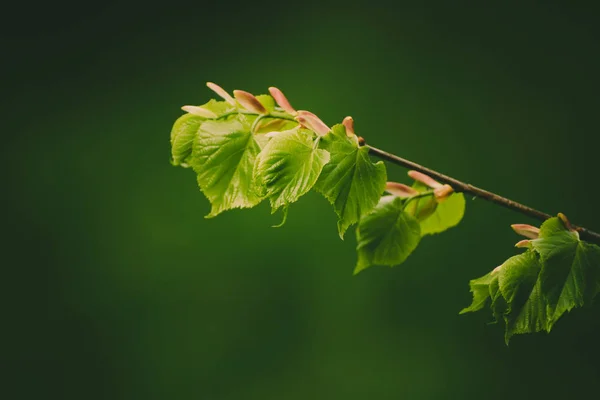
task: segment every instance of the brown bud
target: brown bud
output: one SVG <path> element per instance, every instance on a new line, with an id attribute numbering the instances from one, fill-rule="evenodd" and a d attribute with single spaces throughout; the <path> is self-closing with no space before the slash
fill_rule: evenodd
<path id="1" fill-rule="evenodd" d="M 515 244 L 515 247 L 520 248 L 529 248 L 531 245 L 531 240 L 527 239 L 525 239 L 520 241 Z"/>
<path id="2" fill-rule="evenodd" d="M 295 119 L 301 124 L 311 130 L 315 132 L 317 135 L 322 136 L 326 135 L 330 130 L 328 126 L 314 114 L 308 111 L 298 110 L 298 115 Z"/>
<path id="3" fill-rule="evenodd" d="M 442 202 L 446 200 L 454 191 L 454 190 L 450 185 L 446 184 L 434 189 L 434 195 L 436 199 L 437 202 Z"/>
<path id="4" fill-rule="evenodd" d="M 250 111 L 260 114 L 266 114 L 268 113 L 264 106 L 260 102 L 254 95 L 248 92 L 240 90 L 234 90 L 233 93 L 236 100 L 245 108 Z"/>
<path id="5" fill-rule="evenodd" d="M 283 110 L 292 115 L 297 115 L 297 111 L 293 108 L 281 90 L 275 87 L 269 87 L 269 92 L 276 102 Z"/>
<path id="6" fill-rule="evenodd" d="M 536 227 L 531 225 L 525 224 L 515 224 L 511 225 L 511 227 L 517 234 L 521 235 L 530 239 L 537 239 L 539 235 L 539 228 Z"/>
<path id="7" fill-rule="evenodd" d="M 223 88 L 216 84 L 211 82 L 207 82 L 207 86 L 223 99 L 230 104 L 235 106 L 236 104 L 235 100 L 230 96 L 228 92 L 223 89 Z"/>
<path id="8" fill-rule="evenodd" d="M 183 110 L 191 114 L 206 118 L 216 118 L 217 116 L 215 113 L 205 108 L 196 106 L 187 105 L 180 108 Z"/>
<path id="9" fill-rule="evenodd" d="M 562 213 L 558 213 L 558 217 L 564 224 L 566 228 L 572 231 L 574 230 L 571 223 L 570 222 L 566 216 Z"/>
<path id="10" fill-rule="evenodd" d="M 443 185 L 427 175 L 424 174 L 420 172 L 413 170 L 412 170 L 408 172 L 408 176 L 415 180 L 420 182 L 433 189 L 437 189 L 442 187 Z"/>
<path id="11" fill-rule="evenodd" d="M 402 198 L 408 198 L 413 196 L 419 194 L 419 192 L 413 188 L 403 184 L 394 182 L 387 182 L 385 187 L 385 191 L 395 196 Z"/>
<path id="12" fill-rule="evenodd" d="M 354 122 L 352 117 L 351 116 L 347 116 L 343 121 L 342 123 L 346 129 L 346 133 L 348 137 L 355 137 L 356 135 L 354 129 Z"/>

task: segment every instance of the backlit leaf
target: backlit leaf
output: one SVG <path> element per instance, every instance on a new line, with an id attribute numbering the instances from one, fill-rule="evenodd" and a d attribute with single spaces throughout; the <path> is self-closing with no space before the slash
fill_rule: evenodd
<path id="1" fill-rule="evenodd" d="M 393 266 L 402 264 L 417 246 L 421 238 L 419 222 L 411 215 L 403 210 L 404 201 L 394 196 L 384 196 L 372 212 L 361 219 L 357 229 L 357 242 L 358 262 L 354 272 L 357 273 L 373 265 L 382 265 Z"/>
<path id="2" fill-rule="evenodd" d="M 316 182 L 324 166 L 331 159 L 328 151 L 317 148 L 313 132 L 305 129 L 294 129 L 279 133 L 266 144 L 256 160 L 254 179 L 261 195 L 269 198 L 273 212 L 296 201 L 311 189 Z"/>
<path id="3" fill-rule="evenodd" d="M 346 135 L 346 131 L 343 125 L 335 125 L 330 132 L 321 139 L 321 147 L 331 154 L 331 161 L 324 167 L 315 189 L 324 195 L 334 207 L 339 218 L 338 223 L 338 231 L 341 238 L 349 226 L 359 221 L 361 217 L 369 213 L 377 204 L 385 187 L 386 179 L 386 170 L 383 162 L 372 163 L 368 155 L 368 147 L 359 147 L 358 142 Z"/>
<path id="4" fill-rule="evenodd" d="M 253 207 L 261 201 L 261 197 L 258 195 L 252 179 L 255 161 L 260 149 L 250 130 L 250 122 L 241 114 L 240 116 L 227 120 L 215 120 L 205 121 L 200 127 L 197 140 L 194 146 L 193 157 L 194 168 L 200 188 L 212 204 L 211 213 L 206 217 L 213 217 L 226 210 L 234 208 L 246 208 Z"/>

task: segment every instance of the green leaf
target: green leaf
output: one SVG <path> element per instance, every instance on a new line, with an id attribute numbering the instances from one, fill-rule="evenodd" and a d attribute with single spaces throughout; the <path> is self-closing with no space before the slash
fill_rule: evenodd
<path id="1" fill-rule="evenodd" d="M 194 146 L 193 157 L 194 168 L 200 188 L 212 204 L 211 213 L 206 217 L 213 217 L 228 209 L 253 207 L 261 201 L 261 197 L 257 193 L 253 183 L 253 168 L 260 149 L 250 130 L 250 121 L 241 115 L 228 120 L 215 120 L 205 121 L 200 127 L 197 140 Z"/>
<path id="2" fill-rule="evenodd" d="M 420 222 L 422 236 L 440 233 L 459 224 L 464 215 L 466 203 L 463 193 L 453 193 L 446 199 L 439 204 L 433 196 L 416 199 L 412 201 L 407 205 L 406 210 L 416 217 Z M 431 189 L 420 182 L 416 182 L 413 186 L 418 192 L 423 192 Z"/>
<path id="3" fill-rule="evenodd" d="M 269 197 L 273 212 L 296 201 L 301 196 L 308 192 L 316 182 L 324 166 L 330 159 L 329 152 L 318 148 L 313 140 L 314 135 L 311 131 L 304 129 L 296 129 L 282 132 L 273 137 L 264 147 L 257 159 L 255 164 L 254 179 L 259 190 L 260 195 Z"/>
<path id="4" fill-rule="evenodd" d="M 263 105 L 268 112 L 273 112 L 275 108 L 275 102 L 273 98 L 269 95 L 264 94 L 262 95 L 257 95 L 256 97 L 259 102 Z"/>
<path id="5" fill-rule="evenodd" d="M 539 238 L 532 241 L 533 248 L 541 255 L 544 267 L 540 276 L 541 288 L 547 303 L 547 310 L 549 329 L 566 312 L 575 307 L 580 307 L 591 301 L 598 292 L 600 287 L 600 247 L 581 241 L 577 232 L 569 230 L 560 219 L 555 217 L 548 220 L 541 225 Z"/>
<path id="6" fill-rule="evenodd" d="M 434 212 L 428 217 L 421 221 L 421 234 L 424 235 L 440 233 L 459 224 L 464 215 L 466 203 L 463 193 L 454 193 L 438 205 Z"/>
<path id="7" fill-rule="evenodd" d="M 358 262 L 354 272 L 355 274 L 373 265 L 383 265 L 392 266 L 400 264 L 412 253 L 417 246 L 421 238 L 419 222 L 414 217 L 403 210 L 404 203 L 402 199 L 392 196 L 384 196 L 372 212 L 361 219 L 357 229 L 357 242 Z"/>
<path id="8" fill-rule="evenodd" d="M 510 258 L 495 270 L 481 278 L 471 281 L 470 285 L 474 302 L 460 313 L 480 310 L 485 304 L 488 297 L 492 297 L 491 307 L 496 319 L 502 317 L 506 325 L 505 339 L 507 343 L 513 335 L 545 331 L 549 332 L 558 319 L 567 311 L 591 302 L 600 290 L 600 247 L 581 241 L 577 233 L 568 229 L 559 218 L 550 218 L 542 225 L 538 239 L 532 240 L 531 245 L 526 252 Z M 490 290 L 486 296 L 485 288 L 486 284 Z"/>
<path id="9" fill-rule="evenodd" d="M 497 274 L 493 274 L 490 272 L 482 277 L 469 281 L 470 289 L 473 295 L 473 300 L 471 305 L 461 310 L 459 314 L 463 314 L 469 312 L 474 312 L 482 309 L 486 304 L 492 293 L 490 293 L 490 285 L 493 281 L 498 279 Z"/>
<path id="10" fill-rule="evenodd" d="M 200 125 L 206 120 L 206 118 L 188 113 L 183 115 L 176 120 L 171 131 L 171 146 L 172 164 L 176 166 L 179 165 L 183 167 L 187 167 L 191 166 L 193 149 Z M 218 101 L 211 99 L 210 101 L 200 106 L 214 113 L 219 117 L 236 110 L 235 107 L 224 101 Z"/>
<path id="11" fill-rule="evenodd" d="M 233 115 L 237 115 L 235 112 L 237 111 L 237 107 L 232 105 L 225 101 L 219 101 L 212 99 L 204 104 L 199 107 L 201 107 L 209 110 L 216 114 L 218 119 L 226 114 L 233 113 Z"/>
<path id="12" fill-rule="evenodd" d="M 512 335 L 543 331 L 548 330 L 545 303 L 542 297 L 538 277 L 542 267 L 538 255 L 533 250 L 528 250 L 522 254 L 509 258 L 500 268 L 498 272 L 498 279 L 500 291 L 507 305 L 506 311 L 503 313 L 506 326 L 505 338 L 507 345 Z"/>
<path id="13" fill-rule="evenodd" d="M 511 257 L 496 269 L 480 278 L 470 281 L 470 287 L 473 294 L 473 303 L 468 307 L 461 310 L 460 314 L 481 310 L 489 302 L 494 316 L 497 320 L 503 318 L 506 325 L 505 338 L 507 343 L 514 334 L 535 332 L 547 330 L 545 304 L 540 294 L 540 287 L 538 279 L 541 268 L 538 254 L 531 250 L 528 250 L 522 254 Z"/>
<path id="14" fill-rule="evenodd" d="M 188 167 L 191 159 L 193 144 L 200 126 L 205 119 L 202 117 L 190 114 L 184 114 L 176 120 L 171 131 L 171 148 L 172 164 L 176 166 L 180 165 L 184 167 Z"/>
<path id="15" fill-rule="evenodd" d="M 385 187 L 386 179 L 386 170 L 383 162 L 372 163 L 368 155 L 368 147 L 359 147 L 358 142 L 347 136 L 344 125 L 335 125 L 330 132 L 321 139 L 320 146 L 331 154 L 331 160 L 323 169 L 320 177 L 315 186 L 316 190 L 324 195 L 334 207 L 335 211 L 339 218 L 338 223 L 338 232 L 342 239 L 347 228 L 358 221 L 363 216 L 369 213 L 377 204 Z"/>

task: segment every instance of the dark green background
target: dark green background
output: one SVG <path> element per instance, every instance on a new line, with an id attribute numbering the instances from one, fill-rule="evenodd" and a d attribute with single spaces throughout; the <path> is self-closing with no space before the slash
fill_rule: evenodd
<path id="1" fill-rule="evenodd" d="M 53 4 L 24 3 L 4 9 L 1 14 L 3 146 L 3 219 L 1 391 L 5 399 L 533 399 L 597 398 L 600 384 L 600 307 L 579 308 L 562 319 L 551 333 L 515 337 L 507 348 L 501 326 L 488 325 L 490 314 L 457 315 L 469 303 L 468 280 L 484 274 L 516 252 L 510 223 L 535 222 L 480 200 L 469 201 L 463 224 L 447 233 L 424 239 L 415 253 L 400 268 L 373 268 L 353 277 L 355 236 L 350 231 L 343 243 L 337 236 L 334 211 L 322 197 L 311 193 L 291 208 L 287 226 L 272 230 L 280 216 L 270 216 L 267 204 L 205 220 L 210 205 L 196 187 L 193 172 L 169 165 L 169 131 L 183 104 L 201 104 L 211 97 L 206 81 L 263 94 L 271 84 L 282 88 L 297 108 L 312 110 L 331 125 L 352 114 L 358 132 L 372 144 L 551 213 L 563 212 L 573 221 L 600 230 L 598 203 L 599 26 L 597 10 L 580 2 L 493 5 L 442 1 L 420 5 L 278 2 L 205 4 L 201 2 Z M 389 178 L 407 182 L 404 168 L 389 166 Z"/>

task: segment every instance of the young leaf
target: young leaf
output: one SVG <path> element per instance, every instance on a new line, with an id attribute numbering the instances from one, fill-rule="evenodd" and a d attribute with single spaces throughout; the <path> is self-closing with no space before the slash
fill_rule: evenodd
<path id="1" fill-rule="evenodd" d="M 176 166 L 179 165 L 184 167 L 188 167 L 191 160 L 192 147 L 200 125 L 205 119 L 199 116 L 191 114 L 184 114 L 175 121 L 171 133 L 171 148 L 172 164 Z"/>
<path id="2" fill-rule="evenodd" d="M 466 202 L 463 193 L 453 193 L 444 201 L 438 204 L 434 212 L 428 217 L 421 221 L 421 234 L 424 235 L 440 233 L 457 225 L 462 219 L 464 215 Z"/>
<path id="3" fill-rule="evenodd" d="M 264 94 L 262 95 L 257 95 L 256 97 L 258 100 L 268 112 L 273 112 L 275 108 L 275 102 L 273 98 L 269 95 Z"/>
<path id="4" fill-rule="evenodd" d="M 522 254 L 509 258 L 501 267 L 498 272 L 498 281 L 501 294 L 507 306 L 506 310 L 503 314 L 506 326 L 505 339 L 507 345 L 512 335 L 550 330 L 547 324 L 545 303 L 542 296 L 538 277 L 542 268 L 538 254 L 531 250 L 528 250 Z"/>
<path id="5" fill-rule="evenodd" d="M 357 229 L 357 242 L 358 262 L 354 272 L 355 274 L 373 265 L 381 265 L 394 266 L 403 263 L 417 246 L 421 238 L 419 222 L 411 215 L 403 210 L 404 201 L 394 196 L 384 196 L 372 212 L 361 219 Z"/>
<path id="6" fill-rule="evenodd" d="M 567 311 L 591 301 L 600 290 L 600 247 L 580 241 L 577 232 L 569 230 L 560 219 L 555 217 L 547 220 L 541 227 L 538 239 L 533 239 L 525 253 L 512 257 L 491 273 L 481 278 L 471 281 L 471 289 L 474 298 L 471 306 L 461 311 L 463 313 L 481 309 L 486 299 L 483 286 L 489 285 L 490 291 L 496 281 L 499 288 L 501 302 L 492 303 L 492 310 L 497 319 L 502 316 L 506 324 L 505 337 L 507 344 L 512 335 L 545 331 L 549 332 L 558 319 Z"/>
<path id="7" fill-rule="evenodd" d="M 462 219 L 464 215 L 466 203 L 463 193 L 454 193 L 442 202 L 438 203 L 433 196 L 416 199 L 412 201 L 407 205 L 406 210 L 417 217 L 421 225 L 421 234 L 422 236 L 440 233 L 448 229 L 457 225 Z M 415 182 L 413 187 L 421 193 L 431 189 L 419 182 Z"/>
<path id="8" fill-rule="evenodd" d="M 331 154 L 331 160 L 324 168 L 314 188 L 324 195 L 334 207 L 339 218 L 338 223 L 338 232 L 342 239 L 347 228 L 358 221 L 363 216 L 369 213 L 377 204 L 385 187 L 387 178 L 385 166 L 382 162 L 372 163 L 368 155 L 368 148 L 359 146 L 357 141 L 347 136 L 345 126 L 336 124 L 331 131 L 321 139 L 320 146 Z"/>
<path id="9" fill-rule="evenodd" d="M 255 164 L 254 179 L 258 188 L 260 195 L 269 197 L 273 212 L 296 201 L 301 196 L 308 192 L 316 182 L 325 164 L 329 162 L 330 156 L 326 150 L 318 149 L 313 140 L 314 135 L 311 131 L 304 129 L 295 129 L 279 133 L 266 144 L 258 157 Z"/>
<path id="10" fill-rule="evenodd" d="M 235 112 L 237 108 L 225 101 L 217 101 L 213 99 L 204 104 L 199 107 L 201 107 L 208 110 L 213 112 L 218 118 L 223 116 L 227 114 Z"/>
<path id="11" fill-rule="evenodd" d="M 568 229 L 560 219 L 555 217 L 550 219 L 543 223 L 540 229 L 539 238 L 531 241 L 533 248 L 541 255 L 544 267 L 540 276 L 541 288 L 547 303 L 548 323 L 550 328 L 560 317 L 564 312 L 569 311 L 573 308 L 583 306 L 585 302 L 590 302 L 599 291 L 600 287 L 600 247 L 581 241 L 577 233 Z"/>
<path id="12" fill-rule="evenodd" d="M 503 318 L 506 325 L 505 338 L 507 344 L 513 334 L 518 334 L 542 331 L 547 329 L 545 304 L 541 295 L 538 277 L 541 269 L 540 256 L 531 249 L 523 253 L 510 258 L 493 271 L 480 278 L 470 281 L 471 292 L 473 293 L 473 301 L 471 305 L 460 312 L 461 314 L 478 311 L 487 304 L 487 299 L 491 298 L 490 306 L 496 319 Z"/>
<path id="13" fill-rule="evenodd" d="M 250 122 L 242 115 L 241 115 L 232 119 L 226 120 L 205 121 L 200 127 L 193 153 L 193 165 L 200 188 L 212 204 L 211 213 L 206 217 L 213 217 L 226 210 L 234 208 L 246 208 L 253 207 L 261 201 L 261 197 L 256 193 L 252 178 L 255 161 L 260 149 L 250 130 Z"/>
<path id="14" fill-rule="evenodd" d="M 194 142 L 196 139 L 200 125 L 208 118 L 188 113 L 178 118 L 175 122 L 171 131 L 171 146 L 172 164 L 176 166 L 179 165 L 185 167 L 190 167 L 192 160 L 192 153 Z M 236 109 L 225 101 L 219 101 L 211 100 L 200 107 L 208 111 L 213 113 L 215 117 L 219 117 Z"/>
<path id="15" fill-rule="evenodd" d="M 478 311 L 485 307 L 487 301 L 492 295 L 490 288 L 490 284 L 495 280 L 497 283 L 498 275 L 491 272 L 479 278 L 471 280 L 469 283 L 471 291 L 473 295 L 473 300 L 471 305 L 461 310 L 460 313 L 461 314 Z"/>

